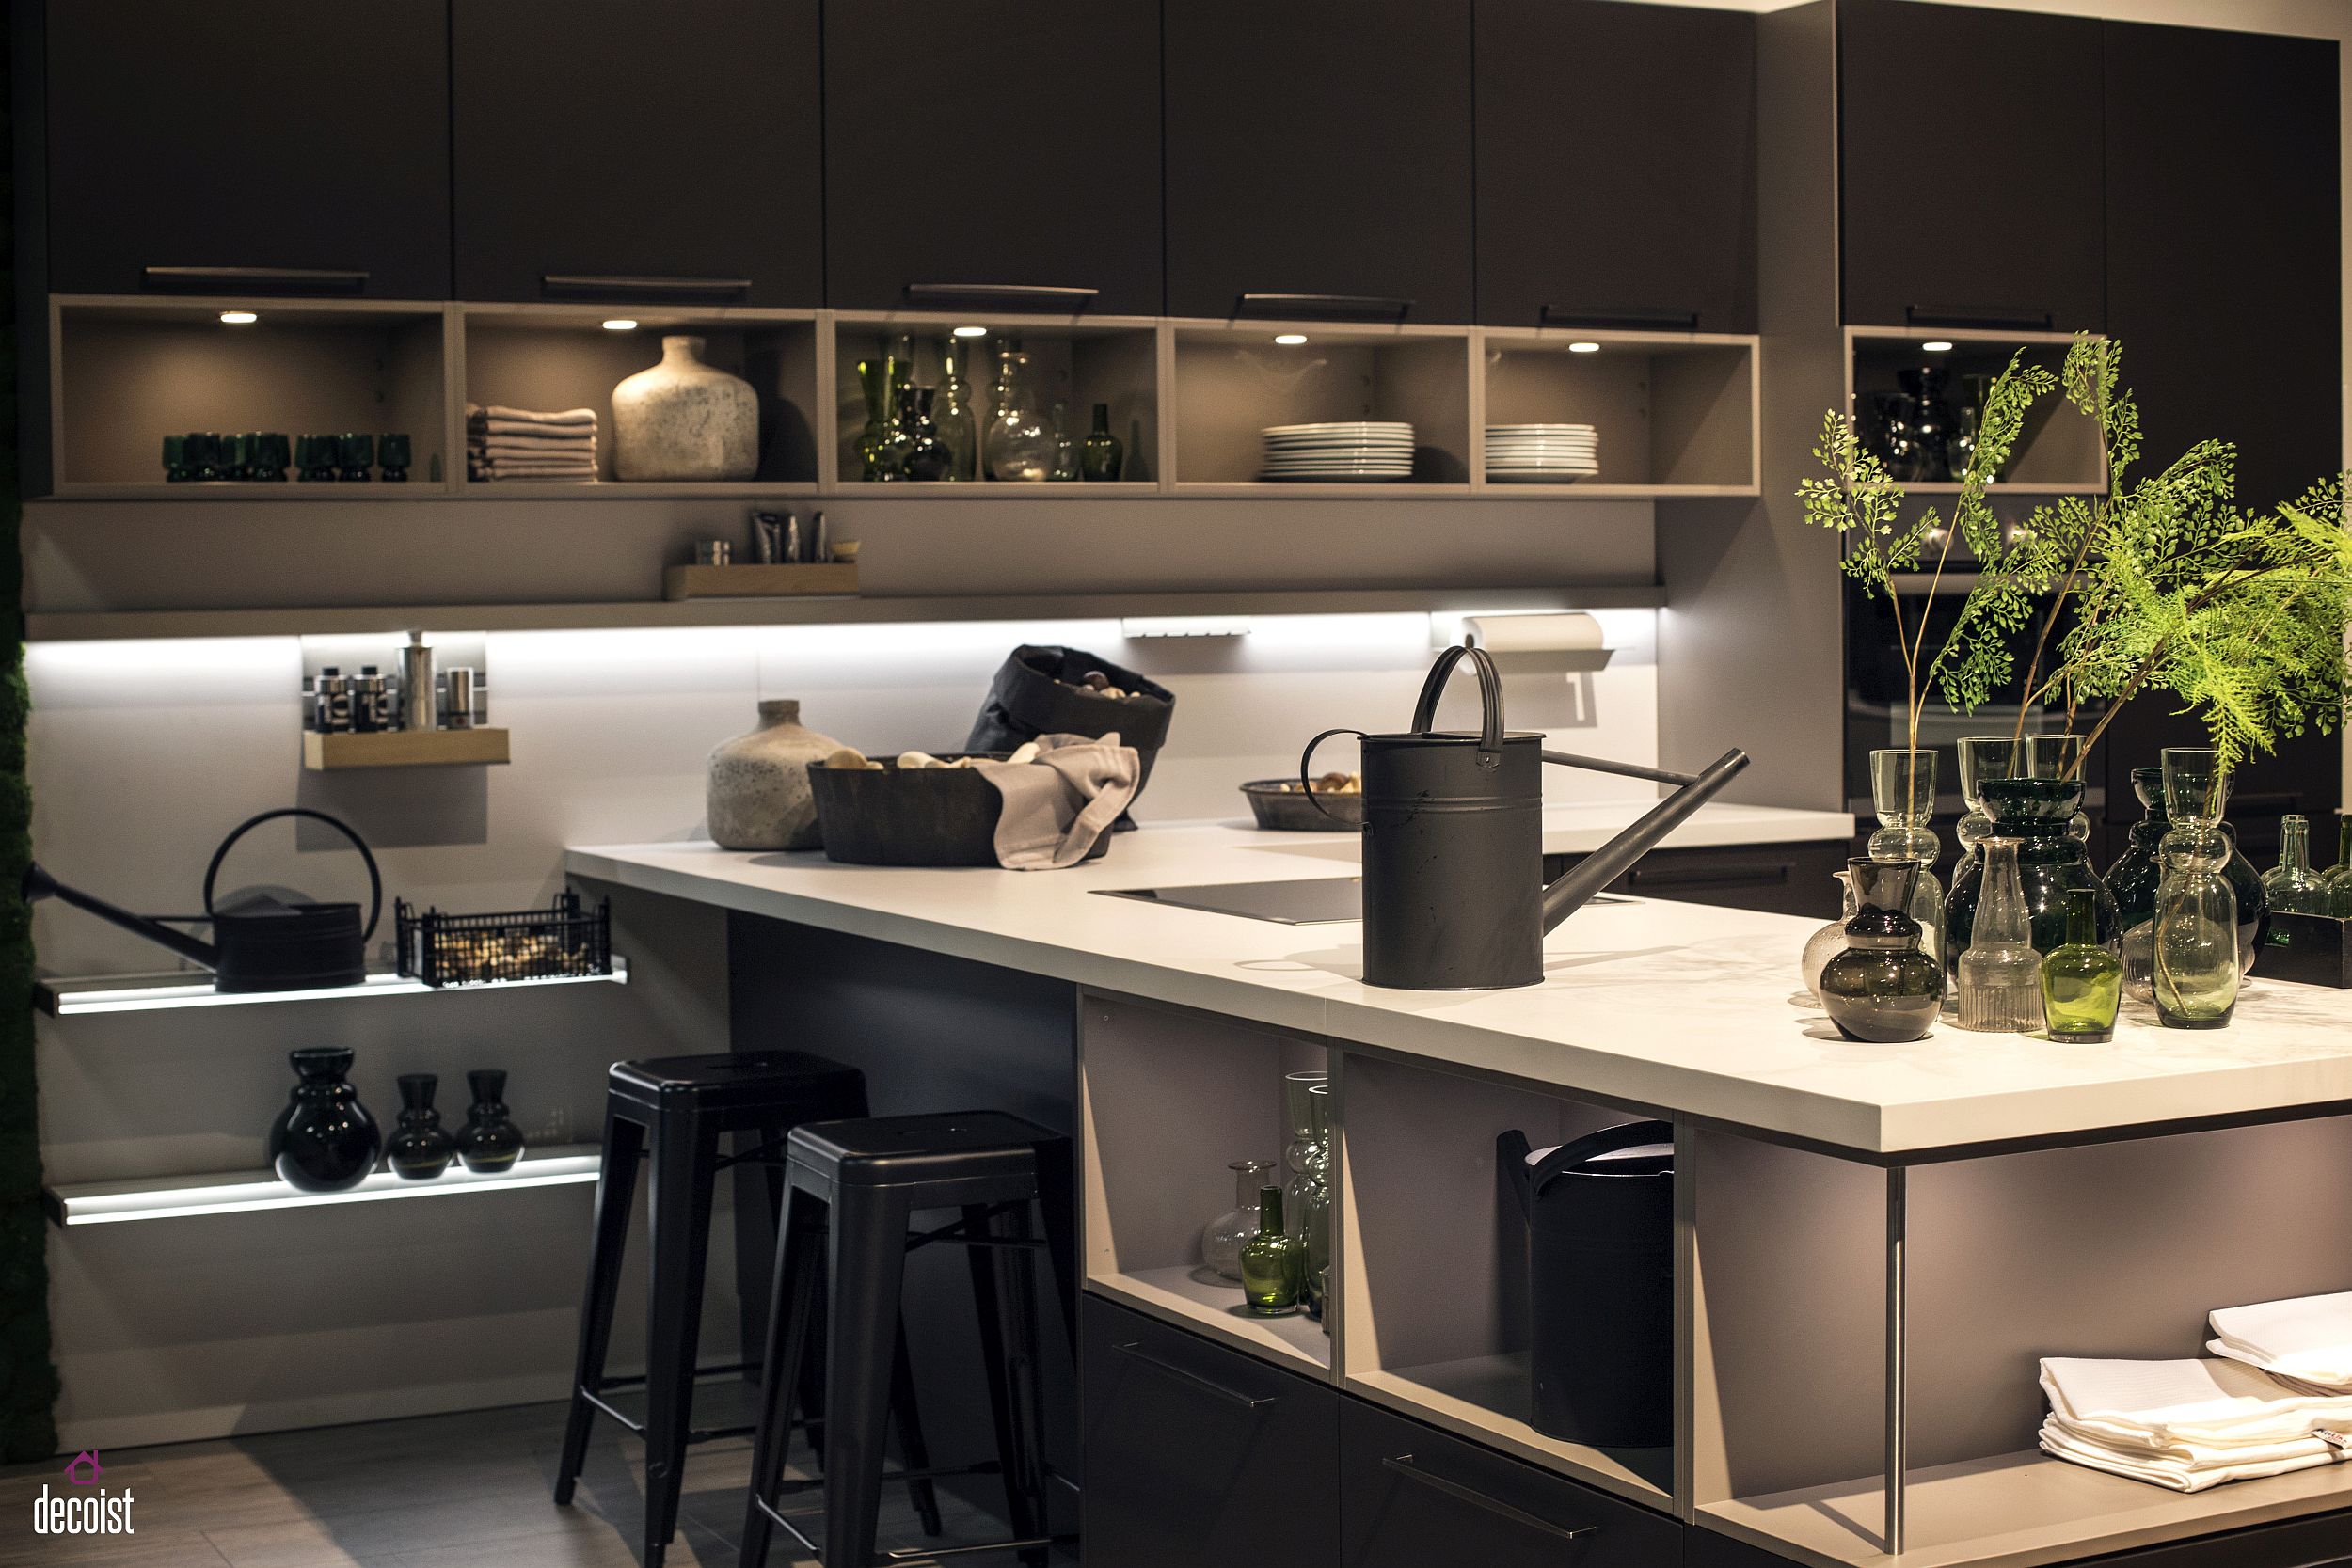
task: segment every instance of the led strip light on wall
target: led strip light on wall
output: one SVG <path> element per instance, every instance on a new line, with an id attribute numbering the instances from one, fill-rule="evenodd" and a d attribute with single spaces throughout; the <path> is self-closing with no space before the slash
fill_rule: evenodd
<path id="1" fill-rule="evenodd" d="M 227 1214 L 591 1183 L 599 1175 L 600 1152 L 594 1145 L 563 1147 L 540 1156 L 528 1156 L 505 1173 L 479 1175 L 454 1165 L 441 1177 L 427 1180 L 410 1180 L 383 1170 L 371 1175 L 358 1187 L 336 1193 L 304 1193 L 282 1181 L 259 1176 L 183 1179 L 185 1184 L 169 1186 L 166 1181 L 98 1183 L 52 1189 L 46 1196 L 53 1219 L 67 1227 Z"/>
<path id="2" fill-rule="evenodd" d="M 37 993 L 41 1008 L 57 1016 L 437 993 L 453 994 L 597 983 L 628 983 L 627 961 L 615 957 L 611 974 L 471 983 L 436 988 L 411 977 L 388 973 L 370 974 L 362 985 L 261 992 L 221 993 L 208 982 L 165 975 L 150 983 L 126 984 L 107 979 L 47 979 L 38 983 Z"/>

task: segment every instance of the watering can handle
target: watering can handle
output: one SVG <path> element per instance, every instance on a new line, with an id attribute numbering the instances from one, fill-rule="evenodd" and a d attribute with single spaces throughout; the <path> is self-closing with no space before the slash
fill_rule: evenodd
<path id="1" fill-rule="evenodd" d="M 1414 734 L 1429 734 L 1440 694 L 1456 663 L 1467 654 L 1476 671 L 1480 686 L 1482 711 L 1481 752 L 1499 755 L 1503 744 L 1503 711 L 1498 671 L 1486 650 L 1468 643 L 1447 647 L 1431 669 L 1419 698 L 1410 729 Z"/>
<path id="2" fill-rule="evenodd" d="M 363 942 L 373 938 L 381 911 L 381 879 L 376 861 L 362 838 L 350 826 L 326 814 L 308 808 L 291 807 L 262 812 L 241 824 L 227 836 L 215 851 L 207 869 L 203 884 L 203 906 L 207 918 L 213 914 L 216 876 L 231 847 L 251 829 L 275 818 L 291 816 L 315 819 L 331 826 L 347 837 L 361 855 L 371 879 L 371 904 L 368 924 L 362 935 Z"/>
<path id="3" fill-rule="evenodd" d="M 1311 759 L 1314 752 L 1324 741 L 1336 735 L 1355 735 L 1362 738 L 1364 732 L 1351 728 L 1340 727 L 1323 731 L 1311 740 L 1302 753 L 1299 776 L 1302 789 L 1317 811 L 1327 817 L 1333 816 L 1328 808 L 1325 806 L 1314 788 L 1311 773 Z"/>
<path id="4" fill-rule="evenodd" d="M 1563 1171 L 1574 1168 L 1599 1154 L 1654 1144 L 1674 1144 L 1675 1134 L 1671 1123 L 1647 1118 L 1611 1126 L 1557 1148 L 1529 1172 L 1530 1185 L 1539 1196 L 1545 1184 Z"/>

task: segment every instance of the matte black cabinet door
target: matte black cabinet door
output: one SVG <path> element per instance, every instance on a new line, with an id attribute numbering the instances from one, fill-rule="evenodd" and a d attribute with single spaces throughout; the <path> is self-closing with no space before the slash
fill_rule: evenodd
<path id="1" fill-rule="evenodd" d="M 1160 8 L 1154 0 L 899 0 L 899 4 L 831 6 L 825 18 L 826 255 L 830 303 L 841 309 L 976 308 L 1159 315 L 1162 306 Z M 909 74 L 910 40 L 939 67 Z"/>
<path id="2" fill-rule="evenodd" d="M 453 0 L 453 66 L 456 279 L 461 298 L 516 301 L 573 299 L 818 307 L 822 301 L 818 0 Z"/>
<path id="3" fill-rule="evenodd" d="M 1262 1563 L 1332 1568 L 1338 1528 L 1338 1395 L 1333 1389 L 1087 1294 L 1081 1305 L 1081 1375 L 1085 1437 L 1084 1555 L 1088 1568 L 1200 1568 L 1205 1564 Z"/>
<path id="4" fill-rule="evenodd" d="M 1341 1416 L 1342 1568 L 1429 1568 L 1433 1564 L 1475 1564 L 1482 1568 L 1681 1568 L 1682 1526 L 1665 1516 L 1352 1399 L 1343 1402 Z"/>
<path id="5" fill-rule="evenodd" d="M 1346 296 L 1343 301 L 1258 307 L 1242 313 L 1396 316 L 1409 302 L 1409 322 L 1470 322 L 1473 289 L 1470 0 L 1182 0 L 1165 9 L 1168 310 L 1176 316 L 1230 317 L 1245 294 L 1282 293 Z"/>
<path id="6" fill-rule="evenodd" d="M 2097 330 L 2105 321 L 2102 214 L 2101 23 L 2093 20 L 1893 0 L 1841 0 L 1838 7 L 1844 320 L 1860 325 L 1990 325 Z"/>
<path id="7" fill-rule="evenodd" d="M 2333 42 L 2144 24 L 2106 24 L 2106 216 L 2109 329 L 2123 345 L 2122 376 L 2137 399 L 2145 444 L 2141 470 L 2159 469 L 2198 439 L 2219 438 L 2238 445 L 2238 501 L 2261 509 L 2290 500 L 2340 465 L 2341 417 L 2338 48 Z M 2292 810 L 2314 816 L 2314 855 L 2332 858 L 2342 758 L 2338 738 L 2308 736 L 2238 773 L 2233 815 L 2250 853 L 2265 837 L 2255 819 Z M 2157 763 L 2160 746 L 2199 743 L 2200 726 L 2170 716 L 2161 693 L 2134 702 L 2106 740 L 2108 821 L 2136 820 L 2127 770 Z"/>
<path id="8" fill-rule="evenodd" d="M 1748 333 L 1756 325 L 1756 22 L 1753 14 L 1597 0 L 1475 0 L 1478 320 L 1496 325 L 1616 325 Z"/>
<path id="9" fill-rule="evenodd" d="M 59 293 L 131 293 L 155 288 L 230 294 L 327 293 L 373 297 L 448 298 L 450 280 L 447 0 L 246 0 L 227 8 L 169 0 L 67 0 L 47 7 L 50 285 Z"/>

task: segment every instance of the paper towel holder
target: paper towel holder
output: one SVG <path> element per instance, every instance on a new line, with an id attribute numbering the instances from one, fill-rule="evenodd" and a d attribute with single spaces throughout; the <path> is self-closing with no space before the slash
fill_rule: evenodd
<path id="1" fill-rule="evenodd" d="M 1608 668 L 1615 650 L 1599 642 L 1600 629 L 1597 620 L 1585 611 L 1466 615 L 1462 622 L 1462 641 L 1486 649 L 1500 673 L 1590 673 Z"/>

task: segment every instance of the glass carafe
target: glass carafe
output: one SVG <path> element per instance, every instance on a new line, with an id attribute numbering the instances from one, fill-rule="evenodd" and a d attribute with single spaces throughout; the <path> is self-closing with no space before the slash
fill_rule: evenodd
<path id="1" fill-rule="evenodd" d="M 2026 740 L 2025 777 L 2083 780 L 2082 766 L 2086 751 L 2086 736 L 2070 733 L 2030 735 Z M 2077 810 L 2070 821 L 2069 832 L 2077 842 L 2088 844 L 2090 827 L 2087 812 Z"/>
<path id="2" fill-rule="evenodd" d="M 2032 945 L 2030 917 L 2026 905 L 2018 860 L 2019 840 L 1993 836 L 1983 842 L 1982 893 L 1978 905 L 1970 944 L 1958 959 L 1958 1021 L 1962 1028 L 1982 1032 L 2026 1033 L 2042 1026 L 2042 956 Z"/>
<path id="3" fill-rule="evenodd" d="M 1028 381 L 1028 356 L 1020 351 L 1015 341 L 1008 340 L 999 352 L 997 379 L 992 394 L 990 420 L 982 441 L 988 478 L 998 481 L 1027 482 L 1045 481 L 1053 475 L 1056 457 L 1055 436 L 1036 409 Z"/>
<path id="4" fill-rule="evenodd" d="M 2236 900 L 2225 874 L 2233 847 L 2220 827 L 2228 779 L 2213 748 L 2167 748 L 2162 752 L 2166 806 L 2173 826 L 2159 847 L 2164 878 L 2157 890 L 2153 958 L 2153 986 L 2160 1022 L 2170 1028 L 2225 1027 L 2233 1009 L 2240 979 Z"/>
<path id="5" fill-rule="evenodd" d="M 941 477 L 952 481 L 970 481 L 977 478 L 980 445 L 979 427 L 969 387 L 960 373 L 958 351 L 952 339 L 941 344 L 942 374 L 934 394 L 931 413 L 940 441 L 949 453 L 948 470 Z"/>
<path id="6" fill-rule="evenodd" d="M 1982 800 L 1982 784 L 1986 782 L 2010 778 L 2019 770 L 2020 743 L 2011 736 L 1964 736 L 1957 742 L 1960 791 L 1968 810 L 1956 825 L 1955 835 L 1961 844 L 1963 862 L 1975 863 L 1982 841 L 1994 835 L 1993 824 Z"/>
<path id="7" fill-rule="evenodd" d="M 1077 444 L 1069 428 L 1067 403 L 1057 400 L 1052 406 L 1051 419 L 1055 453 L 1051 478 L 1057 482 L 1077 482 L 1081 476 L 1081 466 Z"/>
<path id="8" fill-rule="evenodd" d="M 2339 814 L 2339 843 L 2335 864 L 2322 876 L 2330 899 L 2328 913 L 2339 918 L 2352 918 L 2352 814 Z"/>
<path id="9" fill-rule="evenodd" d="M 1935 808 L 1937 753 L 1931 750 L 1881 749 L 1870 753 L 1874 810 L 1882 826 L 1868 839 L 1868 855 L 1879 862 L 1916 862 L 1918 868 L 1907 911 L 1923 932 L 1923 950 L 1943 962 L 1944 888 L 1932 870 L 1941 851 L 1940 841 L 1930 826 Z"/>
<path id="10" fill-rule="evenodd" d="M 1235 1207 L 1207 1223 L 1200 1235 L 1203 1264 L 1221 1276 L 1238 1283 L 1242 1276 L 1240 1258 L 1242 1245 L 1257 1233 L 1259 1222 L 1259 1194 L 1275 1167 L 1272 1162 L 1244 1158 L 1231 1163 L 1228 1167 L 1235 1176 Z"/>
<path id="11" fill-rule="evenodd" d="M 2122 961 L 2098 938 L 2096 893 L 2091 889 L 2073 888 L 2065 895 L 2067 940 L 2044 958 L 2042 974 L 2042 1006 L 2050 1038 L 2059 1043 L 2103 1043 L 2111 1039 L 2122 992 Z"/>
<path id="12" fill-rule="evenodd" d="M 2281 816 L 2280 859 L 2277 866 L 2262 878 L 2266 903 L 2271 911 L 2324 916 L 2333 913 L 2332 893 L 2321 876 L 2309 865 L 2309 820 L 2298 813 Z"/>
<path id="13" fill-rule="evenodd" d="M 1924 866 L 1916 861 L 1882 861 L 1874 858 L 1851 860 L 1848 867 L 1855 890 L 1857 915 L 1846 926 L 1847 946 L 1825 965 L 1819 997 L 1831 1021 L 1847 1038 L 1868 1043 L 1895 1043 L 1926 1037 L 1941 1009 L 1946 986 L 1941 967 L 1920 949 L 1921 928 L 1905 911 Z"/>
<path id="14" fill-rule="evenodd" d="M 1845 927 L 1858 911 L 1850 873 L 1841 871 L 1832 875 L 1842 891 L 1842 916 L 1820 928 L 1806 941 L 1801 959 L 1801 979 L 1805 992 L 1818 1001 L 1822 972 L 1829 960 L 1845 947 Z"/>

